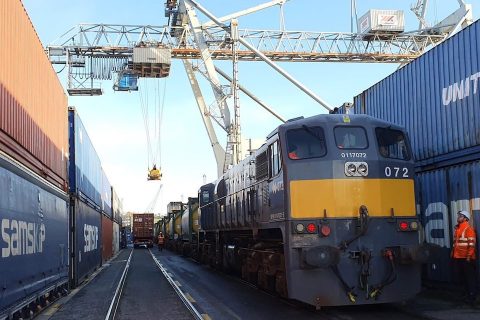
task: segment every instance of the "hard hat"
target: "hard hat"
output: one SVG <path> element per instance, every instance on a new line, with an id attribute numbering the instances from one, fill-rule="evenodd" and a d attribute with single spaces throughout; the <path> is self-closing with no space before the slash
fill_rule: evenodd
<path id="1" fill-rule="evenodd" d="M 464 210 L 460 211 L 457 213 L 460 214 L 464 216 L 469 220 L 471 219 L 471 216 L 469 212 Z"/>

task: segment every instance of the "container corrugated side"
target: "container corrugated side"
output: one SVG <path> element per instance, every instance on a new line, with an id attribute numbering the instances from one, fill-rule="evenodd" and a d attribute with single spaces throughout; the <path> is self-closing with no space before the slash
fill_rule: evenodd
<path id="1" fill-rule="evenodd" d="M 171 51 L 169 48 L 149 47 L 135 47 L 133 50 L 133 63 L 137 63 L 141 64 L 143 63 L 162 64 L 171 65 Z"/>
<path id="2" fill-rule="evenodd" d="M 112 219 L 113 218 L 112 205 L 112 187 L 105 172 L 104 172 L 102 168 L 102 209 L 104 213 Z"/>
<path id="3" fill-rule="evenodd" d="M 144 213 L 146 214 L 133 214 L 133 218 L 132 231 L 134 233 L 134 237 L 137 238 L 148 238 L 153 237 L 154 219 L 154 214 Z"/>
<path id="4" fill-rule="evenodd" d="M 426 241 L 441 246 L 442 252 L 438 260 L 431 264 L 427 265 L 426 275 L 429 280 L 450 282 L 452 274 L 450 259 L 450 252 L 452 248 L 452 241 L 454 229 L 456 222 L 456 213 L 460 210 L 466 210 L 473 214 L 472 222 L 479 233 L 480 221 L 480 161 L 474 161 L 459 165 L 449 166 L 434 170 L 417 173 L 416 178 L 416 191 L 417 205 L 424 229 Z"/>
<path id="5" fill-rule="evenodd" d="M 355 113 L 363 113 L 395 123 L 406 128 L 410 135 L 416 160 L 434 159 L 435 157 L 480 145 L 480 40 L 480 20 L 465 29 L 365 91 L 354 99 Z"/>
<path id="6" fill-rule="evenodd" d="M 121 223 L 121 216 L 123 213 L 123 204 L 116 191 L 116 189 L 112 187 L 112 191 L 111 192 L 112 198 L 111 202 L 112 204 L 113 220 L 117 222 L 117 223 Z"/>
<path id="7" fill-rule="evenodd" d="M 100 159 L 78 114 L 74 108 L 69 108 L 69 134 L 70 148 L 69 177 L 69 184 L 70 192 L 77 195 L 84 200 L 89 202 L 99 209 L 103 207 L 102 197 L 103 187 L 103 174 Z"/>
<path id="8" fill-rule="evenodd" d="M 107 217 L 103 215 L 102 216 L 102 261 L 104 262 L 110 259 L 113 255 L 113 221 L 111 220 Z"/>
<path id="9" fill-rule="evenodd" d="M 0 143 L 0 150 L 12 157 L 33 171 L 42 176 L 62 189 L 66 187 L 67 172 L 65 155 L 68 147 L 67 120 L 67 98 L 59 81 L 43 49 L 42 45 L 20 0 L 0 1 Z"/>
<path id="10" fill-rule="evenodd" d="M 403 32 L 405 28 L 405 22 L 404 15 L 403 11 L 399 10 L 385 10 L 371 9 L 358 20 L 357 27 L 360 33 L 375 33 L 380 31 L 383 32 Z"/>
<path id="11" fill-rule="evenodd" d="M 0 259 L 0 274 L 2 290 L 0 301 L 0 314 L 11 307 L 26 299 L 34 298 L 35 294 L 56 284 L 68 281 L 68 223 L 67 194 L 52 188 L 41 179 L 34 177 L 11 162 L 0 157 L 0 220 L 1 224 Z"/>
<path id="12" fill-rule="evenodd" d="M 171 202 L 167 204 L 167 213 L 171 213 L 178 212 L 183 210 L 183 203 L 181 202 Z"/>
<path id="13" fill-rule="evenodd" d="M 120 227 L 118 223 L 114 222 L 113 223 L 113 232 L 112 241 L 113 255 L 115 255 L 119 252 L 120 248 Z"/>
<path id="14" fill-rule="evenodd" d="M 74 286 L 78 285 L 82 282 L 100 266 L 102 261 L 102 248 L 101 244 L 102 238 L 102 226 L 101 213 L 96 210 L 82 200 L 75 196 L 71 196 L 70 205 L 71 216 L 74 220 L 72 229 L 76 230 L 74 236 L 74 244 L 71 249 L 72 268 L 71 279 Z"/>

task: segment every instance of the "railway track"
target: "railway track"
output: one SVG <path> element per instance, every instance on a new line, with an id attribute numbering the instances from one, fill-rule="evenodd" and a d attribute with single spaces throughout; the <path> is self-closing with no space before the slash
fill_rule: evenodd
<path id="1" fill-rule="evenodd" d="M 157 319 L 161 318 L 176 319 L 205 319 L 193 304 L 189 295 L 184 293 L 178 284 L 172 278 L 168 272 L 156 258 L 150 250 L 134 249 L 130 254 L 121 276 L 116 287 L 115 293 L 111 301 L 105 320 L 145 319 Z"/>

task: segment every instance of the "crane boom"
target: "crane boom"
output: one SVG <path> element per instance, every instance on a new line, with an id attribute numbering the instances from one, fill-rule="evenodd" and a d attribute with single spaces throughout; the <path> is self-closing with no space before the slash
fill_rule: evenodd
<path id="1" fill-rule="evenodd" d="M 247 41 L 257 50 L 262 52 L 265 56 L 274 61 L 309 62 L 364 62 L 403 63 L 411 61 L 423 53 L 428 47 L 444 40 L 445 36 L 429 34 L 393 34 L 388 36 L 376 34 L 368 35 L 369 40 L 365 41 L 357 33 L 336 32 L 287 31 L 271 30 L 239 29 L 239 36 Z M 171 29 L 167 26 L 116 25 L 98 24 L 80 24 L 57 40 L 59 44 L 53 43 L 47 47 L 47 52 L 50 56 L 52 63 L 66 63 L 60 58 L 66 56 L 66 52 L 86 56 L 99 56 L 106 57 L 131 56 L 135 45 L 142 42 L 162 43 L 171 47 L 172 53 L 172 58 L 183 59 L 199 59 L 202 55 L 191 31 L 183 28 L 176 27 L 172 28 L 181 32 L 180 41 L 176 41 L 171 35 Z M 232 60 L 232 52 L 227 34 L 221 29 L 217 27 L 203 30 L 203 35 L 207 40 L 206 44 L 211 52 L 211 59 L 216 60 Z M 257 61 L 261 60 L 253 51 L 240 44 L 238 51 L 238 57 L 240 61 Z"/>

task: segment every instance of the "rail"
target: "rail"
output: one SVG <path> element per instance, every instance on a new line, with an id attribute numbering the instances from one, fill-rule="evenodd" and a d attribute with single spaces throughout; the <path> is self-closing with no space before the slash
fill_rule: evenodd
<path id="1" fill-rule="evenodd" d="M 194 317 L 197 320 L 203 320 L 204 318 L 200 312 L 196 309 L 176 283 L 174 281 L 163 266 L 162 266 L 158 260 L 151 251 L 149 248 L 149 251 L 154 261 L 165 277 L 170 284 L 173 288 L 184 304 Z"/>
<path id="2" fill-rule="evenodd" d="M 121 278 L 118 284 L 107 314 L 105 318 L 105 320 L 109 320 L 114 319 L 123 289 L 130 264 L 132 255 L 133 253 L 133 249 L 132 249 Z"/>

